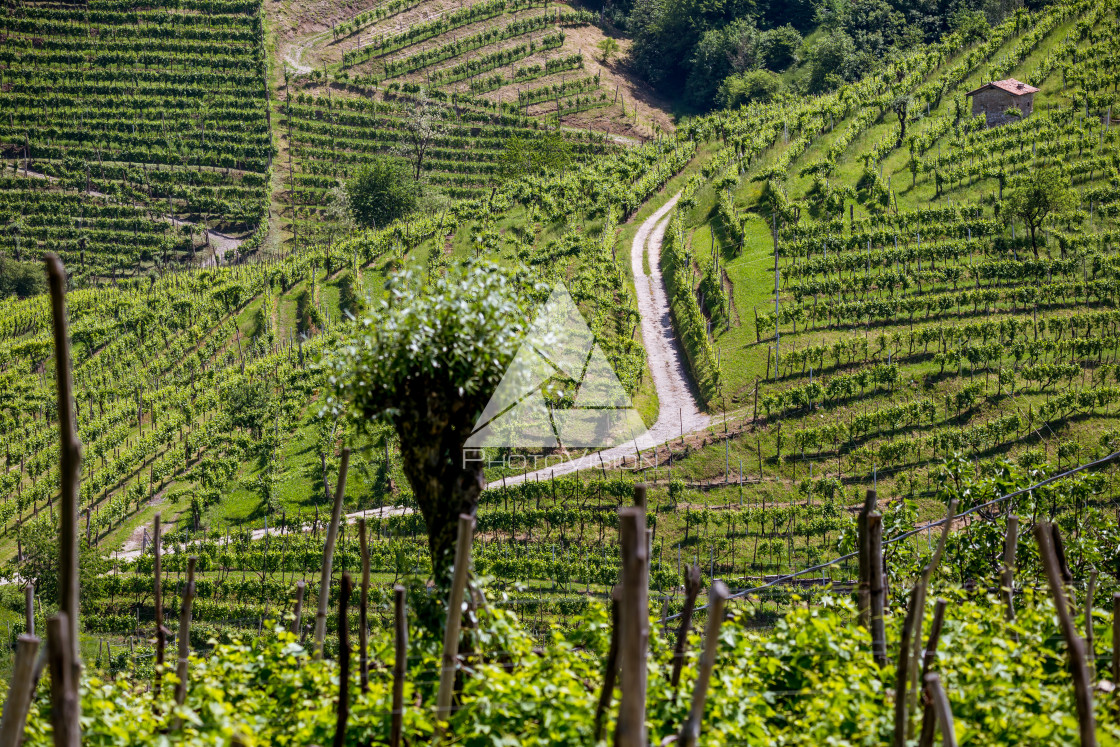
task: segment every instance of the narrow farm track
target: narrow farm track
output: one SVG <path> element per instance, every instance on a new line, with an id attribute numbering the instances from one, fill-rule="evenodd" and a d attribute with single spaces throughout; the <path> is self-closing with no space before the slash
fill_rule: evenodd
<path id="1" fill-rule="evenodd" d="M 668 215 L 680 197 L 678 193 L 641 224 L 631 245 L 631 262 L 639 311 L 641 318 L 642 337 L 659 402 L 659 411 L 657 421 L 642 434 L 624 444 L 544 469 L 505 479 L 501 484 L 508 485 L 569 474 L 580 469 L 598 468 L 600 461 L 610 462 L 633 456 L 636 450 L 645 450 L 707 427 L 712 419 L 700 410 L 692 390 L 684 355 L 672 324 L 668 301 L 660 266 L 660 249 L 668 222 Z M 121 550 L 113 553 L 114 559 L 135 559 L 141 555 L 141 538 L 148 524 L 133 531 Z M 386 507 L 379 510 L 370 510 L 348 514 L 343 517 L 347 524 L 355 524 L 359 517 L 406 515 L 412 513 L 412 509 L 403 507 Z M 259 540 L 267 535 L 280 536 L 281 528 L 252 529 L 252 540 Z M 305 524 L 298 530 L 306 534 L 314 528 Z"/>
<path id="2" fill-rule="evenodd" d="M 668 215 L 680 197 L 678 193 L 641 224 L 633 240 L 631 248 L 631 263 L 641 323 L 643 344 L 659 402 L 658 417 L 654 424 L 634 439 L 623 444 L 543 469 L 507 478 L 501 484 L 508 485 L 569 474 L 581 469 L 598 468 L 600 461 L 613 462 L 679 437 L 708 427 L 712 418 L 700 410 L 693 392 L 683 352 L 672 324 L 668 299 L 660 268 L 660 249 L 669 219 Z"/>
<path id="3" fill-rule="evenodd" d="M 371 509 L 343 515 L 342 520 L 347 524 L 356 524 L 360 518 L 383 518 L 411 514 L 413 509 L 405 507 L 388 506 L 378 509 Z M 140 557 L 142 553 L 141 538 L 148 527 L 146 524 L 133 531 L 122 549 L 111 554 L 114 559 L 132 560 Z M 261 540 L 266 536 L 281 536 L 286 533 L 284 529 L 276 527 L 270 527 L 251 530 L 251 540 Z M 311 533 L 315 527 L 311 524 L 305 524 L 296 529 L 297 533 Z M 163 554 L 170 554 L 175 552 L 174 546 L 167 546 L 162 549 Z M 174 523 L 164 524 L 165 532 L 174 530 Z M 325 514 L 322 523 L 324 527 L 329 523 L 330 518 L 329 514 Z M 189 546 L 196 544 L 192 542 Z"/>

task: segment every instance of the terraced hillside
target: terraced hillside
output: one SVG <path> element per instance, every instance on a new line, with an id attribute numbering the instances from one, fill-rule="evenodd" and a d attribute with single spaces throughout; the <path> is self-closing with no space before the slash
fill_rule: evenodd
<path id="1" fill-rule="evenodd" d="M 0 247 L 15 259 L 39 258 L 45 250 L 59 253 L 75 273 L 75 278 L 133 275 L 222 255 L 240 243 L 229 238 L 254 235 L 267 217 L 269 169 L 272 159 L 263 25 L 259 3 L 236 0 L 194 3 L 138 4 L 112 0 L 83 4 L 6 2 L 0 23 L 4 71 L 0 94 L 0 159 L 0 222 L 6 226 Z"/>
<path id="2" fill-rule="evenodd" d="M 704 315 L 713 321 L 708 347 L 723 354 L 721 367 L 698 368 L 710 403 L 737 408 L 753 421 L 750 434 L 735 442 L 739 454 L 769 457 L 762 480 L 792 486 L 808 477 L 853 488 L 876 480 L 907 496 L 931 490 L 939 461 L 959 451 L 976 460 L 1011 458 L 1029 465 L 1052 463 L 1068 466 L 1114 446 L 1110 407 L 1115 398 L 1114 266 L 1117 134 L 1112 126 L 1109 76 L 1075 71 L 1097 68 L 1099 43 L 1117 30 L 1110 6 L 1056 7 L 994 29 L 989 39 L 956 49 L 953 40 L 863 85 L 861 109 L 853 97 L 819 105 L 788 133 L 789 143 L 748 164 L 730 152 L 725 169 L 671 223 L 667 257 L 700 267 L 681 281 L 704 292 Z M 1009 211 L 1006 192 L 1022 178 L 1050 170 L 1073 185 L 1075 208 L 1047 219 L 1033 248 L 1029 227 Z M 1012 77 L 1040 87 L 1033 116 L 992 130 L 970 116 L 966 93 L 992 77 Z M 890 107 L 902 99 L 908 105 L 901 120 Z"/>
<path id="3" fill-rule="evenodd" d="M 283 82 L 276 81 L 277 109 L 284 152 L 280 165 L 284 183 L 277 200 L 286 230 L 285 252 L 307 241 L 330 240 L 341 231 L 337 217 L 338 186 L 372 158 L 388 155 L 408 159 L 417 175 L 437 193 L 451 198 L 470 198 L 491 192 L 504 178 L 500 160 L 510 139 L 535 140 L 544 132 L 557 131 L 569 142 L 574 161 L 583 161 L 655 131 L 654 120 L 667 125 L 663 115 L 643 104 L 643 115 L 625 103 L 633 85 L 591 58 L 591 45 L 603 37 L 592 25 L 594 14 L 536 0 L 488 0 L 473 3 L 401 2 L 328 7 L 310 3 L 280 14 L 280 48 L 285 51 Z"/>
<path id="4" fill-rule="evenodd" d="M 478 567 L 495 571 L 543 631 L 604 593 L 618 578 L 614 509 L 631 497 L 633 479 L 649 480 L 655 587 L 676 610 L 684 562 L 742 588 L 775 573 L 808 567 L 851 546 L 855 497 L 872 485 L 891 498 L 893 529 L 944 510 L 936 491 L 1006 455 L 1037 471 L 1066 467 L 1114 446 L 1116 381 L 1112 248 L 1115 243 L 1116 137 L 1109 114 L 1114 71 L 1098 52 L 1115 31 L 1115 5 L 1076 3 L 1020 15 L 975 37 L 958 33 L 893 63 L 877 75 L 829 94 L 689 120 L 674 135 L 624 149 L 562 129 L 585 158 L 570 173 L 497 183 L 484 168 L 502 138 L 536 129 L 520 114 L 428 94 L 448 123 L 427 160 L 431 179 L 470 198 L 391 227 L 344 237 L 319 215 L 333 184 L 370 153 L 390 150 L 418 97 L 415 77 L 372 100 L 341 76 L 340 57 L 326 63 L 331 85 L 307 72 L 279 82 L 272 118 L 286 139 L 277 172 L 294 187 L 279 200 L 299 220 L 292 256 L 242 267 L 210 269 L 71 294 L 81 433 L 88 457 L 82 500 L 94 546 L 140 552 L 156 510 L 173 526 L 168 541 L 200 540 L 207 599 L 199 618 L 217 631 L 288 610 L 291 590 L 321 562 L 318 528 L 348 433 L 319 416 L 324 380 L 310 361 L 345 338 L 347 313 L 378 300 L 386 277 L 411 268 L 416 283 L 471 255 L 525 263 L 542 282 L 564 279 L 648 424 L 663 413 L 650 382 L 627 249 L 640 223 L 678 192 L 661 244 L 647 242 L 638 255 L 659 265 L 698 398 L 716 417 L 710 425 L 613 464 L 555 480 L 545 471 L 502 489 L 496 483 L 518 469 L 494 469 L 479 514 Z M 4 404 L 3 551 L 13 557 L 49 528 L 55 487 L 49 306 L 38 299 L 0 304 L 0 391 Z M 378 584 L 426 569 L 427 558 L 391 434 L 357 441 L 346 493 L 346 511 L 369 510 Z M 1081 196 L 1081 208 L 1049 219 L 1038 258 L 1002 199 L 1018 176 L 1056 169 Z M 1060 515 L 1085 556 L 1115 562 L 1113 535 L 1077 518 L 1112 510 L 1112 473 L 1038 493 L 1043 507 Z M 88 594 L 102 614 L 89 632 L 120 641 L 149 627 L 153 609 L 140 580 L 150 560 L 127 554 L 113 583 Z M 992 77 L 1014 77 L 1041 87 L 1034 114 L 1020 123 L 983 131 L 969 115 L 966 93 Z M 752 611 L 764 617 L 789 595 L 756 595 Z M 353 570 L 357 538 L 349 533 L 335 562 Z M 354 64 L 369 76 L 384 75 L 388 54 Z M 959 453 L 948 480 L 938 475 L 943 459 Z M 849 581 L 855 569 L 836 565 L 830 580 Z M 929 534 L 895 548 L 920 552 Z M 342 39 L 388 39 L 363 29 Z M 983 489 L 1002 490 L 1000 472 Z"/>

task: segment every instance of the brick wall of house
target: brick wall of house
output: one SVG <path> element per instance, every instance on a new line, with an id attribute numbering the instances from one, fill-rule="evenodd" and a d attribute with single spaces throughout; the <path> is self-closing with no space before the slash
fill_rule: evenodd
<path id="1" fill-rule="evenodd" d="M 1014 95 L 997 88 L 990 88 L 974 94 L 972 98 L 972 112 L 974 116 L 985 115 L 987 127 L 997 126 L 1018 120 L 1009 118 L 1004 114 L 1008 108 L 1017 107 L 1022 111 L 1024 118 L 1030 115 L 1033 108 L 1033 94 Z"/>

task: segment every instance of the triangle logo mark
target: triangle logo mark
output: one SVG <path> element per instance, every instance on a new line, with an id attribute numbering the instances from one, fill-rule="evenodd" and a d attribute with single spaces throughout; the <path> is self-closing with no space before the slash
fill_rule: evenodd
<path id="1" fill-rule="evenodd" d="M 575 303 L 562 283 L 556 283 L 548 300 L 538 311 L 526 337 L 468 438 L 466 447 L 546 448 L 550 447 L 609 448 L 636 438 L 647 430 L 645 425 Z M 547 399 L 559 390 L 560 380 L 575 381 L 577 387 L 571 407 L 550 407 Z"/>

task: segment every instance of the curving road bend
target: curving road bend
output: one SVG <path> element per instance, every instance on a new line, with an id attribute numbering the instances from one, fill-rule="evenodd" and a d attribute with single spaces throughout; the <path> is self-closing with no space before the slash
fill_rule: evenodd
<path id="1" fill-rule="evenodd" d="M 501 484 L 512 485 L 528 480 L 545 480 L 580 470 L 597 469 L 601 462 L 616 463 L 624 458 L 632 459 L 637 451 L 643 451 L 668 442 L 685 434 L 704 429 L 710 424 L 710 416 L 700 410 L 692 390 L 684 354 L 672 324 L 667 295 L 660 267 L 660 250 L 669 220 L 669 215 L 680 196 L 679 192 L 640 225 L 631 247 L 631 261 L 644 345 L 652 378 L 659 399 L 659 411 L 657 421 L 642 434 L 624 444 L 587 455 L 581 458 L 505 479 Z M 113 557 L 129 559 L 140 556 L 140 537 L 135 533 Z M 413 509 L 401 507 L 380 508 L 381 516 L 411 514 Z M 344 520 L 353 524 L 359 517 L 378 515 L 378 509 L 345 515 Z M 280 535 L 281 529 L 253 529 L 252 539 L 264 538 L 265 534 Z M 310 525 L 295 531 L 311 531 Z"/>
<path id="2" fill-rule="evenodd" d="M 657 421 L 642 434 L 624 444 L 599 451 L 581 458 L 505 479 L 502 484 L 508 485 L 569 474 L 578 470 L 599 468 L 600 460 L 609 463 L 634 457 L 635 453 L 666 443 L 685 434 L 706 428 L 711 418 L 701 411 L 692 390 L 684 354 L 672 324 L 668 299 L 660 267 L 660 250 L 669 219 L 668 215 L 680 197 L 679 192 L 640 225 L 631 247 L 631 263 L 641 324 L 642 338 L 659 403 L 659 411 Z"/>

